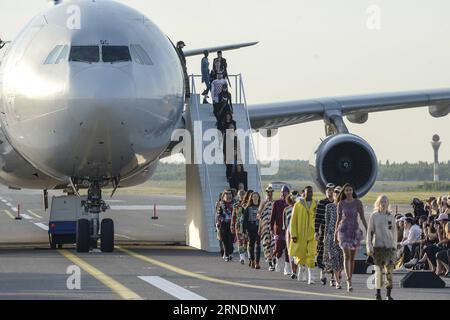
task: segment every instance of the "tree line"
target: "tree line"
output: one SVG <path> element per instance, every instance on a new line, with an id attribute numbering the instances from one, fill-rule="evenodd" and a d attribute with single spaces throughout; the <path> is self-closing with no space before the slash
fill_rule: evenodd
<path id="1" fill-rule="evenodd" d="M 378 181 L 433 181 L 433 164 L 425 162 L 413 163 L 403 162 L 405 163 L 391 163 L 388 161 L 385 163 L 379 163 Z M 272 176 L 271 180 L 277 181 L 278 180 L 310 180 L 310 170 L 308 161 L 298 160 L 281 160 L 279 164 L 279 171 L 277 175 Z M 161 181 L 185 179 L 185 165 L 181 164 L 160 162 L 160 163 L 152 179 Z M 441 181 L 450 181 L 450 161 L 439 164 L 439 176 Z"/>

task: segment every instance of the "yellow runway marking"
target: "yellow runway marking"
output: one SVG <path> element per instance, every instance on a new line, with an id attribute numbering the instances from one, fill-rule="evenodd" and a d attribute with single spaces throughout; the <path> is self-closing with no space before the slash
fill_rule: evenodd
<path id="1" fill-rule="evenodd" d="M 11 219 L 15 219 L 15 218 L 8 210 L 4 210 L 5 214 L 9 216 Z"/>
<path id="2" fill-rule="evenodd" d="M 245 283 L 233 282 L 204 275 L 191 272 L 146 256 L 131 251 L 118 246 L 116 246 L 117 249 L 133 257 L 160 267 L 178 274 L 197 279 L 214 283 L 239 287 L 255 289 L 260 289 L 262 290 L 301 295 L 317 296 L 322 297 L 343 299 L 358 300 L 372 300 L 372 299 L 360 297 L 339 295 L 319 293 L 314 292 L 270 287 L 249 284 Z"/>
<path id="3" fill-rule="evenodd" d="M 98 269 L 86 262 L 82 259 L 77 256 L 66 250 L 58 250 L 58 252 L 68 259 L 81 268 L 86 272 L 98 280 L 110 289 L 115 293 L 121 298 L 127 300 L 142 300 L 143 298 L 134 292 L 118 282 Z"/>
<path id="4" fill-rule="evenodd" d="M 37 218 L 42 219 L 42 216 L 39 215 L 30 210 L 27 210 L 30 214 Z"/>

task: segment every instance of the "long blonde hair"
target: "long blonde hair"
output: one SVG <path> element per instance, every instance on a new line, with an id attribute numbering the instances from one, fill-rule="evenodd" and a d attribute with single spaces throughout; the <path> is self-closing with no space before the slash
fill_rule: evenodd
<path id="1" fill-rule="evenodd" d="M 374 204 L 374 212 L 381 212 L 381 202 L 384 197 L 387 201 L 388 206 L 387 207 L 387 213 L 391 213 L 389 198 L 384 194 L 380 194 L 382 195 L 379 195 Z"/>

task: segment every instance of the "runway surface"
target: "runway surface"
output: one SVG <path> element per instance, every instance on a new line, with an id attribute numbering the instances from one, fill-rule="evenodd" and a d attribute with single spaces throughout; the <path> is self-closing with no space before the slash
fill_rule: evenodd
<path id="1" fill-rule="evenodd" d="M 226 263 L 217 254 L 204 252 L 184 246 L 185 216 L 183 197 L 167 197 L 117 196 L 109 204 L 113 207 L 105 216 L 114 218 L 117 243 L 116 251 L 106 254 L 95 250 L 89 253 L 76 253 L 72 245 L 60 250 L 49 250 L 47 230 L 49 214 L 43 210 L 41 192 L 16 191 L 1 187 L 0 192 L 0 299 L 116 299 L 245 300 L 335 299 L 341 300 L 356 299 L 372 299 L 374 295 L 370 275 L 354 275 L 354 292 L 350 293 L 318 284 L 311 285 L 288 278 L 282 274 L 267 271 L 267 264 L 263 262 L 261 270 L 253 270 L 239 263 L 236 255 L 232 262 Z M 447 289 L 399 289 L 399 282 L 404 275 L 395 275 L 394 298 L 408 300 L 415 299 L 450 300 L 450 283 L 447 279 Z M 158 220 L 151 220 L 153 203 L 161 207 Z M 14 220 L 18 203 L 24 219 Z"/>

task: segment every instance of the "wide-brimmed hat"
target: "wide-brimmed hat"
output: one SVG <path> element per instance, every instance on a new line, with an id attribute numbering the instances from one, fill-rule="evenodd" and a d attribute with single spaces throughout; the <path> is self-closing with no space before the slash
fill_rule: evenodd
<path id="1" fill-rule="evenodd" d="M 437 221 L 444 221 L 449 220 L 448 214 L 442 213 L 444 214 L 440 214 L 436 220 Z"/>
<path id="2" fill-rule="evenodd" d="M 274 190 L 272 186 L 273 185 L 269 185 L 265 190 L 267 192 L 273 192 Z"/>

